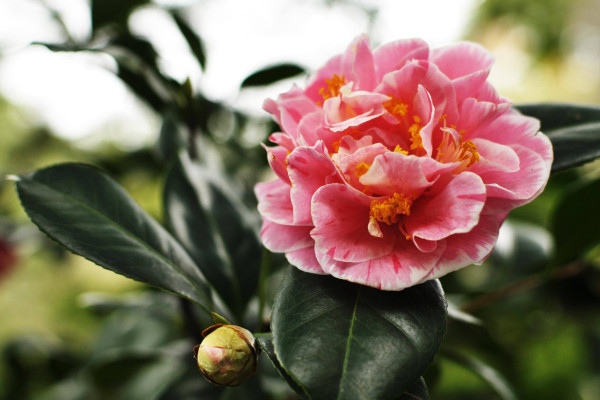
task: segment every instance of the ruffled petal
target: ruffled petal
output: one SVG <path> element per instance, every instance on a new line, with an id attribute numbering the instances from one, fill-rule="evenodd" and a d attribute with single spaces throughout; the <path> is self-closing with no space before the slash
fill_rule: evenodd
<path id="1" fill-rule="evenodd" d="M 454 234 L 468 232 L 477 224 L 486 200 L 486 189 L 480 177 L 470 172 L 463 172 L 450 181 L 447 185 L 434 196 L 423 196 L 415 201 L 410 216 L 405 217 L 404 222 L 407 233 L 413 236 L 428 240 L 440 240 Z"/>
<path id="2" fill-rule="evenodd" d="M 290 195 L 290 185 L 278 179 L 274 181 L 263 183 L 259 183 L 255 186 L 254 190 L 258 200 L 258 209 L 262 217 L 278 224 L 289 225 L 293 225 L 293 210 Z"/>
<path id="3" fill-rule="evenodd" d="M 312 217 L 315 227 L 311 233 L 314 240 L 316 250 L 326 254 L 336 260 L 350 262 L 356 262 L 365 261 L 388 254 L 392 249 L 398 235 L 397 227 L 383 225 L 383 237 L 373 237 L 368 230 L 370 205 L 372 198 L 350 188 L 343 184 L 331 184 L 320 188 L 313 197 L 312 210 Z"/>
<path id="4" fill-rule="evenodd" d="M 293 251 L 286 253 L 286 259 L 293 265 L 305 272 L 323 275 L 327 274 L 322 268 L 316 258 L 315 253 L 314 247 L 311 246 L 300 250 Z"/>
<path id="5" fill-rule="evenodd" d="M 260 236 L 265 247 L 272 252 L 288 252 L 314 246 L 314 242 L 310 235 L 311 226 L 280 225 L 265 219 L 264 218 Z"/>
<path id="6" fill-rule="evenodd" d="M 429 47 L 427 43 L 421 39 L 407 39 L 395 41 L 381 46 L 373 51 L 374 62 L 376 67 L 376 75 L 377 81 L 381 81 L 382 77 L 389 72 L 401 69 L 409 60 L 427 60 L 429 56 Z"/>

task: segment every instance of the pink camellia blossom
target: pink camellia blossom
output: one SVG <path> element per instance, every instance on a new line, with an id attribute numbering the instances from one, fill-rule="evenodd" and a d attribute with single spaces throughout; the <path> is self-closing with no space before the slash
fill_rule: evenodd
<path id="1" fill-rule="evenodd" d="M 494 58 L 479 45 L 467 42 L 432 50 L 420 39 L 400 40 L 371 50 L 368 38 L 363 35 L 354 40 L 344 53 L 331 59 L 311 77 L 305 89 L 294 87 L 276 100 L 266 99 L 264 107 L 280 125 L 282 132 L 271 134 L 270 139 L 276 146 L 266 148 L 270 165 L 277 176 L 274 181 L 255 185 L 263 222 L 261 238 L 270 251 L 285 253 L 289 262 L 303 271 L 323 274 L 385 290 L 400 290 L 472 264 L 480 264 L 489 256 L 497 239 L 500 226 L 511 209 L 529 202 L 542 192 L 548 179 L 553 156 L 550 140 L 539 131 L 539 121 L 522 115 L 512 108 L 508 100 L 499 96 L 487 79 Z"/>

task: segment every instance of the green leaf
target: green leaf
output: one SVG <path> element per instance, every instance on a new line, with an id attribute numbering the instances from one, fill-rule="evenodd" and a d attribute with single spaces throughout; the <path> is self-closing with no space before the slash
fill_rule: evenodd
<path id="1" fill-rule="evenodd" d="M 541 120 L 541 129 L 550 139 L 553 145 L 554 153 L 554 161 L 552 167 L 552 172 L 557 172 L 572 167 L 581 165 L 600 157 L 600 107 L 549 103 L 551 104 L 541 104 L 521 105 L 516 107 L 523 113 Z"/>
<path id="2" fill-rule="evenodd" d="M 285 63 L 275 65 L 266 67 L 256 72 L 245 78 L 241 85 L 241 87 L 263 86 L 268 85 L 281 80 L 305 73 L 305 69 L 295 64 Z"/>
<path id="3" fill-rule="evenodd" d="M 206 60 L 204 46 L 201 39 L 191 27 L 184 18 L 183 18 L 176 12 L 172 12 L 171 14 L 178 27 L 185 39 L 192 52 L 199 64 L 202 69 L 205 69 L 206 64 Z"/>
<path id="4" fill-rule="evenodd" d="M 115 58 L 118 67 L 117 76 L 139 97 L 155 110 L 160 113 L 166 108 L 167 102 L 145 74 L 142 74 L 138 68 L 133 68 L 129 66 L 124 62 L 118 58 Z"/>
<path id="5" fill-rule="evenodd" d="M 600 231 L 597 226 L 600 219 L 600 209 L 598 205 L 600 197 L 600 179 L 592 181 L 583 183 L 571 190 L 565 192 L 555 208 L 552 218 L 551 227 L 555 240 L 556 250 L 556 260 L 559 265 L 572 261 L 582 256 L 589 250 L 600 243 Z"/>
<path id="6" fill-rule="evenodd" d="M 136 280 L 150 284 L 192 300 L 209 311 L 211 307 L 208 289 L 203 276 L 190 257 L 176 240 L 160 225 L 142 210 L 118 184 L 100 170 L 84 164 L 68 163 L 47 168 L 19 177 L 15 185 L 22 205 L 33 222 L 44 232 L 71 251 L 84 257 L 107 269 Z"/>
<path id="7" fill-rule="evenodd" d="M 494 391 L 499 395 L 502 400 L 517 400 L 518 398 L 510 385 L 500 372 L 478 359 L 470 355 L 454 351 L 445 351 L 443 354 L 445 357 L 470 370 L 487 382 Z"/>
<path id="8" fill-rule="evenodd" d="M 297 394 L 304 400 L 308 399 L 307 395 L 304 390 L 285 369 L 280 363 L 274 350 L 272 334 L 255 334 L 254 336 L 262 350 L 267 356 L 280 375 Z"/>
<path id="9" fill-rule="evenodd" d="M 227 187 L 226 178 L 207 168 L 194 163 L 186 156 L 182 156 L 170 172 L 165 185 L 164 200 L 167 223 L 172 231 L 200 267 L 207 279 L 239 319 L 251 297 L 255 294 L 258 281 L 262 251 L 257 235 L 248 221 L 247 210 Z"/>
<path id="10" fill-rule="evenodd" d="M 557 103 L 539 103 L 535 104 L 514 105 L 521 113 L 541 120 L 541 130 L 546 133 L 555 130 L 579 125 L 592 122 L 600 122 L 600 107 L 596 106 L 592 106 Z"/>
<path id="11" fill-rule="evenodd" d="M 432 281 L 398 292 L 382 291 L 350 283 L 330 277 L 305 273 L 289 267 L 275 302 L 272 315 L 272 328 L 274 348 L 280 363 L 295 381 L 304 388 L 311 399 L 343 400 L 393 398 L 410 389 L 432 361 L 441 343 L 446 327 L 446 303 L 439 281 Z"/>
<path id="12" fill-rule="evenodd" d="M 131 34 L 130 32 L 124 32 L 110 40 L 109 46 L 116 46 L 126 50 L 136 56 L 154 71 L 160 71 L 157 64 L 158 54 L 154 47 L 150 42 L 146 40 Z M 114 52 L 109 49 L 108 47 L 107 52 L 110 53 Z"/>

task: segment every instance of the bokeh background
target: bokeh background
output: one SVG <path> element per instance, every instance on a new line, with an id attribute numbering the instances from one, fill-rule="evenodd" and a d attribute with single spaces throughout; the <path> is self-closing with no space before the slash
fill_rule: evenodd
<path id="1" fill-rule="evenodd" d="M 161 189 L 174 143 L 198 138 L 216 149 L 232 181 L 238 184 L 240 198 L 253 206 L 252 183 L 265 178 L 266 158 L 260 144 L 276 128 L 262 109 L 262 101 L 305 81 L 305 73 L 319 67 L 331 56 L 341 52 L 356 35 L 368 32 L 373 46 L 399 38 L 420 37 L 437 47 L 465 39 L 482 44 L 497 57 L 490 79 L 502 95 L 519 104 L 537 102 L 600 103 L 600 0 L 427 0 L 412 2 L 397 0 L 178 0 L 0 0 L 0 176 L 16 175 L 59 162 L 78 161 L 94 164 L 109 172 L 155 219 L 162 220 Z M 433 399 L 557 399 L 592 400 L 600 398 L 600 270 L 597 243 L 558 265 L 554 253 L 555 227 L 560 225 L 561 211 L 585 188 L 598 195 L 598 163 L 554 176 L 544 194 L 532 204 L 515 211 L 504 228 L 495 253 L 485 265 L 465 269 L 442 280 L 454 310 L 443 352 L 426 377 Z M 20 207 L 12 182 L 0 180 L 0 399 L 87 399 L 73 378 L 99 352 L 115 346 L 115 331 L 130 346 L 152 346 L 177 335 L 178 321 L 150 312 L 134 318 L 123 309 L 168 310 L 175 306 L 146 287 L 102 269 L 61 249 L 37 230 Z M 146 398 L 186 398 L 179 392 L 160 389 Z M 98 366 L 90 375 L 97 386 L 111 386 Z M 284 65 L 258 76 L 254 72 L 280 63 Z M 160 369 L 155 376 L 170 376 L 176 373 Z M 156 332 L 154 338 L 139 333 Z M 105 393 L 97 398 L 117 398 Z"/>

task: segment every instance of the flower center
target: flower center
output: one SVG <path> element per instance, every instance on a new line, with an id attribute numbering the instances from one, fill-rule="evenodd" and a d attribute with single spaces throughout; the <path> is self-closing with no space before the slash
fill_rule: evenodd
<path id="1" fill-rule="evenodd" d="M 331 79 L 324 79 L 328 87 L 323 87 L 319 90 L 319 94 L 323 97 L 323 102 L 330 98 L 338 96 L 340 93 L 340 89 L 346 84 L 344 75 L 339 76 L 335 73 Z"/>
<path id="2" fill-rule="evenodd" d="M 464 131 L 458 132 L 453 128 L 442 128 L 443 134 L 442 140 L 440 144 L 437 148 L 436 160 L 443 163 L 449 163 L 458 161 L 461 163 L 452 173 L 460 173 L 480 160 L 480 157 L 475 144 L 471 140 L 464 141 L 463 136 Z"/>
<path id="3" fill-rule="evenodd" d="M 370 218 L 368 228 L 370 235 L 377 237 L 382 237 L 383 235 L 379 227 L 378 222 L 382 222 L 389 226 L 399 222 L 402 215 L 410 215 L 410 211 L 413 201 L 410 197 L 403 194 L 394 193 L 391 197 L 383 201 L 373 200 L 370 206 Z"/>

